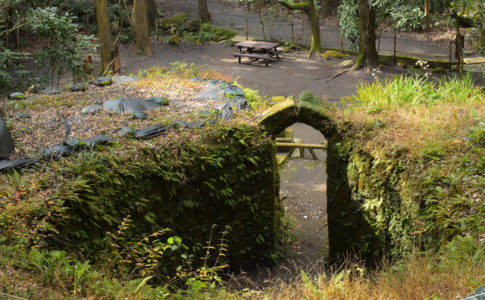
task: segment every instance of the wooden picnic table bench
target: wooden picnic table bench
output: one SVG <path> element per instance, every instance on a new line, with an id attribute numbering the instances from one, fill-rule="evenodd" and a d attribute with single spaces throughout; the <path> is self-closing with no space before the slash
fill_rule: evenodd
<path id="1" fill-rule="evenodd" d="M 239 53 L 233 53 L 233 57 L 238 57 L 238 63 L 241 63 L 241 57 L 247 57 L 252 59 L 251 62 L 259 60 L 262 60 L 267 67 L 269 60 L 275 56 L 278 61 L 280 59 L 279 54 L 280 51 L 276 48 L 280 45 L 277 43 L 257 41 L 244 41 L 235 45 L 239 48 Z M 255 54 L 259 52 L 261 54 Z"/>

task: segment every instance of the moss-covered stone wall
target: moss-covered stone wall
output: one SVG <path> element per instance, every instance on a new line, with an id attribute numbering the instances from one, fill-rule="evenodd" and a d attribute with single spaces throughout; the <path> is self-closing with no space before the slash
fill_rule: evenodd
<path id="1" fill-rule="evenodd" d="M 402 235 L 414 226 L 406 226 L 416 217 L 418 206 L 410 202 L 403 204 L 400 197 L 398 184 L 400 169 L 396 167 L 393 159 L 386 160 L 376 159 L 356 148 L 356 138 L 350 135 L 346 129 L 349 124 L 341 120 L 335 120 L 331 107 L 321 104 L 320 100 L 312 98 L 313 96 L 302 93 L 297 101 L 289 99 L 274 106 L 262 115 L 261 125 L 270 133 L 274 134 L 297 122 L 308 124 L 318 130 L 324 135 L 328 142 L 327 155 L 327 205 L 330 259 L 336 261 L 350 253 L 358 253 L 364 257 L 374 257 L 390 252 L 396 247 L 402 247 L 410 241 L 401 239 Z"/>
<path id="2" fill-rule="evenodd" d="M 0 223 L 0 231 L 7 236 L 14 233 L 34 243 L 90 255 L 106 248 L 107 231 L 114 233 L 128 215 L 133 224 L 126 233 L 132 237 L 140 237 L 168 227 L 172 230 L 170 234 L 181 237 L 184 244 L 199 258 L 212 235 L 211 246 L 218 248 L 222 231 L 227 230 L 225 237 L 227 261 L 233 266 L 264 261 L 272 256 L 283 236 L 282 223 L 283 210 L 279 199 L 279 178 L 275 157 L 275 149 L 272 141 L 257 128 L 248 126 L 229 127 L 214 125 L 214 128 L 193 132 L 201 136 L 195 139 L 174 139 L 166 144 L 156 140 L 143 142 L 127 141 L 97 151 L 76 155 L 45 166 L 39 170 L 26 171 L 19 179 L 15 174 L 3 175 L 2 186 L 7 187 L 6 198 L 13 196 L 21 187 L 25 190 L 22 195 L 23 210 L 4 210 L 10 219 L 18 222 Z"/>

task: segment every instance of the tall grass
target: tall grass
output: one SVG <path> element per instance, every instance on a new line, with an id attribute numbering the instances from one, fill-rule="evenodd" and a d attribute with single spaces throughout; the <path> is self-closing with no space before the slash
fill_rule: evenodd
<path id="1" fill-rule="evenodd" d="M 420 105 L 431 105 L 441 103 L 470 104 L 484 101 L 479 89 L 473 85 L 471 76 L 468 74 L 461 79 L 456 78 L 446 79 L 441 79 L 439 82 L 435 83 L 424 77 L 416 77 L 400 76 L 382 81 L 375 81 L 371 83 L 361 82 L 356 95 L 346 99 L 365 107 L 370 108 L 375 108 L 406 107 Z"/>
<path id="2" fill-rule="evenodd" d="M 457 145 L 457 141 L 466 142 L 466 138 L 479 123 L 485 121 L 485 96 L 480 88 L 474 86 L 471 76 L 467 74 L 463 79 L 453 78 L 434 82 L 422 77 L 411 77 L 401 76 L 390 79 L 368 83 L 363 82 L 358 87 L 357 94 L 343 100 L 352 103 L 342 111 L 336 111 L 337 119 L 350 120 L 353 125 L 354 136 L 359 137 L 364 149 L 374 154 L 381 153 L 395 149 L 407 149 L 410 153 L 420 156 L 427 148 L 443 149 L 452 144 Z"/>

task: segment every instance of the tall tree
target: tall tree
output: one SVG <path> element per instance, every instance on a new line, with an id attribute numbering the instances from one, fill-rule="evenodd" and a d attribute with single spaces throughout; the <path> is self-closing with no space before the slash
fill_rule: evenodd
<path id="1" fill-rule="evenodd" d="M 134 12 L 135 34 L 136 41 L 135 52 L 138 53 L 144 53 L 145 55 L 152 56 L 152 50 L 149 35 L 149 27 L 147 15 L 147 0 L 134 0 Z"/>
<path id="2" fill-rule="evenodd" d="M 314 0 L 297 1 L 287 0 L 278 0 L 278 4 L 279 3 L 288 9 L 293 10 L 298 10 L 302 11 L 307 14 L 310 22 L 312 42 L 311 43 L 311 47 L 309 55 L 310 57 L 314 53 L 318 53 L 322 52 L 321 46 L 320 33 L 320 27 L 319 16 Z"/>
<path id="3" fill-rule="evenodd" d="M 197 0 L 198 5 L 198 9 L 199 19 L 201 23 L 205 23 L 210 22 L 210 15 L 208 9 L 208 1 L 206 0 Z"/>
<path id="4" fill-rule="evenodd" d="M 111 53 L 113 50 L 113 43 L 108 12 L 108 0 L 96 0 L 95 4 L 96 6 L 96 13 L 98 32 L 99 43 L 101 44 L 100 48 L 101 54 L 101 68 L 100 73 L 102 74 L 108 68 L 112 58 Z"/>
<path id="5" fill-rule="evenodd" d="M 376 48 L 376 8 L 374 5 L 370 4 L 368 0 L 358 0 L 358 7 L 359 29 L 360 33 L 359 48 L 359 53 L 355 63 L 354 68 L 360 67 L 365 64 L 373 66 L 378 64 L 378 56 Z"/>
<path id="6" fill-rule="evenodd" d="M 424 0 L 424 4 L 425 22 L 425 30 L 429 30 L 430 28 L 430 0 Z"/>

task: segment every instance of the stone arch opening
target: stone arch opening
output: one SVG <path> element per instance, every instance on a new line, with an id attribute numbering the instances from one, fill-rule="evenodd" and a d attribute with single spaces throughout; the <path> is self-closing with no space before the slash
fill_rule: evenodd
<path id="1" fill-rule="evenodd" d="M 350 251 L 357 250 L 355 246 L 360 244 L 359 242 L 362 238 L 360 229 L 365 222 L 359 210 L 358 204 L 351 201 L 351 192 L 348 186 L 347 175 L 347 168 L 348 160 L 346 155 L 341 153 L 341 149 L 337 146 L 340 140 L 335 121 L 330 113 L 331 109 L 327 104 L 319 105 L 303 101 L 299 102 L 292 99 L 288 99 L 275 105 L 263 113 L 260 123 L 270 135 L 274 137 L 280 132 L 295 123 L 302 123 L 310 126 L 321 132 L 327 141 L 327 156 L 326 160 L 327 180 L 327 210 L 329 250 L 328 251 L 330 261 L 335 261 Z"/>
<path id="2" fill-rule="evenodd" d="M 288 143 L 293 144 L 326 144 L 326 140 L 322 133 L 307 124 L 301 123 L 294 123 L 275 139 L 278 163 L 280 198 L 286 213 L 292 219 L 297 233 L 295 241 L 292 245 L 293 252 L 292 263 L 309 272 L 323 270 L 328 257 L 328 227 L 326 201 L 327 195 L 326 186 L 327 182 L 326 159 L 326 149 L 314 149 L 310 152 L 309 148 L 290 148 L 284 145 Z"/>

